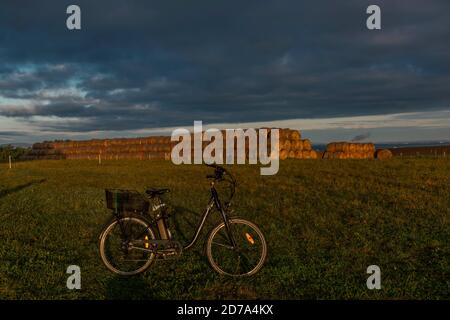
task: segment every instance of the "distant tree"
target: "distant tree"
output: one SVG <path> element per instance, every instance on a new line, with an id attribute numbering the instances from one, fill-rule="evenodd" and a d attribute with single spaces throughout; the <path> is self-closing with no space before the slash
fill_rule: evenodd
<path id="1" fill-rule="evenodd" d="M 13 161 L 14 159 L 15 161 L 20 160 L 21 157 L 27 154 L 30 150 L 29 148 L 16 147 L 9 145 L 5 145 L 7 146 L 0 146 L 0 162 L 8 161 L 10 155 Z"/>

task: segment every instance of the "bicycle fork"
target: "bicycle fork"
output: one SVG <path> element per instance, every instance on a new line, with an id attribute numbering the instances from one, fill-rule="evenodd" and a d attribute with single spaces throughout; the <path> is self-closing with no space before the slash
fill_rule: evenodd
<path id="1" fill-rule="evenodd" d="M 232 233 L 228 217 L 226 212 L 221 203 L 216 190 L 214 188 L 213 192 L 213 196 L 215 204 L 222 216 L 227 234 L 233 248 L 234 250 L 237 247 L 236 242 Z"/>

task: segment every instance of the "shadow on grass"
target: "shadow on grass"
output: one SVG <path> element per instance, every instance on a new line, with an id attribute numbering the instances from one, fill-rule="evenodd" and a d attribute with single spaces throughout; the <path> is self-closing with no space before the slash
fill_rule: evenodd
<path id="1" fill-rule="evenodd" d="M 141 275 L 137 275 L 139 276 L 125 277 L 117 276 L 113 278 L 107 283 L 106 294 L 106 298 L 113 300 L 148 299 L 156 299 L 150 287 L 145 281 Z"/>
<path id="2" fill-rule="evenodd" d="M 46 179 L 40 179 L 42 180 L 37 180 L 26 183 L 27 184 L 20 185 L 10 189 L 0 190 L 0 198 L 2 198 L 10 194 L 18 192 L 26 188 L 30 187 L 34 185 L 41 184 L 47 181 Z"/>
<path id="3" fill-rule="evenodd" d="M 175 229 L 175 231 L 180 238 L 177 240 L 181 240 L 186 242 L 191 240 L 193 235 L 194 235 L 201 217 L 199 213 L 187 208 L 179 206 L 174 206 L 171 215 L 171 223 L 172 221 Z M 183 222 L 188 225 L 191 231 L 187 234 L 183 231 L 180 222 L 181 219 L 183 219 Z"/>

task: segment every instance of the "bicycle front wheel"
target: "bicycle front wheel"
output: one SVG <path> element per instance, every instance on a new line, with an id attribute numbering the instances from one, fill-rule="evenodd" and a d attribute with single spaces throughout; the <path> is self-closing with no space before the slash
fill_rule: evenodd
<path id="1" fill-rule="evenodd" d="M 231 276 L 251 276 L 258 272 L 262 267 L 267 256 L 267 246 L 265 238 L 258 226 L 251 222 L 240 218 L 233 218 L 229 220 L 229 230 L 236 244 L 233 246 L 224 222 L 215 227 L 211 232 L 206 243 L 206 252 L 208 260 L 214 270 L 220 274 Z"/>

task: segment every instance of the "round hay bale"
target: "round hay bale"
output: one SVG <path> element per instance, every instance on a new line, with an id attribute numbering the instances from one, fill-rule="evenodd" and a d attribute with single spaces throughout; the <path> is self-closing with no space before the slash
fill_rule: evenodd
<path id="1" fill-rule="evenodd" d="M 303 154 L 301 150 L 297 150 L 296 152 L 295 150 L 295 158 L 297 159 L 301 159 L 303 158 Z"/>
<path id="2" fill-rule="evenodd" d="M 377 159 L 382 160 L 384 160 L 391 159 L 393 156 L 392 152 L 388 149 L 381 149 L 377 150 L 375 155 Z"/>
<path id="3" fill-rule="evenodd" d="M 169 136 L 165 136 L 160 139 L 161 143 L 166 144 L 170 144 L 171 142 L 171 137 Z"/>
<path id="4" fill-rule="evenodd" d="M 339 142 L 335 144 L 335 152 L 342 152 L 344 151 L 344 147 L 345 143 L 343 142 Z"/>
<path id="5" fill-rule="evenodd" d="M 299 140 L 291 140 L 291 150 L 297 151 L 299 147 Z"/>
<path id="6" fill-rule="evenodd" d="M 295 143 L 297 144 L 297 149 L 298 151 L 302 151 L 304 149 L 304 145 L 303 140 L 299 140 Z"/>
<path id="7" fill-rule="evenodd" d="M 310 159 L 311 157 L 311 151 L 309 150 L 306 150 L 302 151 L 302 157 L 305 159 Z"/>
<path id="8" fill-rule="evenodd" d="M 343 146 L 342 151 L 348 154 L 350 151 L 350 144 L 348 143 L 344 143 Z"/>
<path id="9" fill-rule="evenodd" d="M 148 137 L 140 139 L 142 140 L 143 144 L 147 144 L 150 145 L 155 143 L 155 139 L 152 137 Z"/>
<path id="10" fill-rule="evenodd" d="M 283 149 L 287 151 L 290 151 L 291 147 L 291 144 L 290 140 L 280 140 L 280 149 Z"/>
<path id="11" fill-rule="evenodd" d="M 296 151 L 292 150 L 290 150 L 288 154 L 288 157 L 291 158 L 295 158 L 296 154 Z"/>
<path id="12" fill-rule="evenodd" d="M 280 141 L 281 139 L 285 140 L 290 139 L 290 129 L 284 128 L 280 128 L 279 131 L 279 137 Z"/>
<path id="13" fill-rule="evenodd" d="M 318 154 L 315 150 L 311 150 L 310 153 L 311 160 L 312 159 L 316 159 L 318 158 Z"/>
<path id="14" fill-rule="evenodd" d="M 296 148 L 296 141 L 294 140 L 289 140 L 290 146 L 289 150 L 294 150 L 295 152 Z"/>
<path id="15" fill-rule="evenodd" d="M 356 151 L 356 144 L 354 143 L 349 143 L 349 152 L 351 153 L 355 153 Z"/>
<path id="16" fill-rule="evenodd" d="M 309 139 L 305 139 L 304 141 L 303 139 L 303 150 L 311 150 L 312 148 L 312 147 L 311 143 Z"/>
<path id="17" fill-rule="evenodd" d="M 344 159 L 345 156 L 344 152 L 340 151 L 334 153 L 334 158 L 337 159 Z"/>
<path id="18" fill-rule="evenodd" d="M 332 153 L 336 151 L 336 143 L 332 142 L 334 143 L 331 143 L 327 144 L 327 146 L 326 151 Z"/>
<path id="19" fill-rule="evenodd" d="M 295 130 L 291 130 L 290 135 L 289 133 L 289 138 L 292 140 L 297 141 L 295 140 L 299 140 L 301 139 L 301 135 L 299 131 Z"/>
<path id="20" fill-rule="evenodd" d="M 284 160 L 287 159 L 288 155 L 288 151 L 284 149 L 281 149 L 279 153 L 279 158 L 280 160 Z"/>

